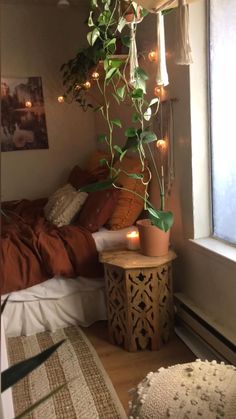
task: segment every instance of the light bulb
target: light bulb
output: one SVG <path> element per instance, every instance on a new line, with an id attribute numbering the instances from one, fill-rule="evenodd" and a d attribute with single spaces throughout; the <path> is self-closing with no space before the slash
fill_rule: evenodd
<path id="1" fill-rule="evenodd" d="M 159 139 L 161 140 L 157 140 L 156 145 L 156 147 L 162 151 L 164 151 L 167 147 L 167 141 L 164 139 Z"/>
<path id="2" fill-rule="evenodd" d="M 66 8 L 70 6 L 70 4 L 68 0 L 58 0 L 57 7 L 61 9 L 62 9 Z"/>
<path id="3" fill-rule="evenodd" d="M 96 71 L 94 71 L 91 76 L 93 80 L 98 80 L 100 76 L 100 74 Z"/>
<path id="4" fill-rule="evenodd" d="M 25 107 L 30 108 L 32 107 L 32 102 L 29 100 L 25 102 Z"/>
<path id="5" fill-rule="evenodd" d="M 65 100 L 64 96 L 61 95 L 60 97 L 59 95 L 57 99 L 59 103 L 63 103 Z"/>
<path id="6" fill-rule="evenodd" d="M 154 90 L 155 97 L 156 96 L 162 101 L 166 100 L 167 96 L 167 92 L 164 87 L 163 85 L 157 85 Z"/>
<path id="7" fill-rule="evenodd" d="M 85 89 L 90 89 L 91 85 L 90 81 L 86 81 L 83 85 Z"/>
<path id="8" fill-rule="evenodd" d="M 157 61 L 157 52 L 153 50 L 149 52 L 148 57 L 148 58 L 150 62 L 154 62 Z"/>

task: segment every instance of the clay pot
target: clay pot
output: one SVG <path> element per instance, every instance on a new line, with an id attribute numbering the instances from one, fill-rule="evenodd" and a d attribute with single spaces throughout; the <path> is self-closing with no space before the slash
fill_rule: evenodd
<path id="1" fill-rule="evenodd" d="M 157 227 L 151 224 L 151 221 L 148 219 L 143 219 L 136 222 L 139 231 L 140 243 L 141 253 L 147 256 L 163 256 L 168 254 L 169 247 L 170 229 L 166 232 L 162 231 Z"/>

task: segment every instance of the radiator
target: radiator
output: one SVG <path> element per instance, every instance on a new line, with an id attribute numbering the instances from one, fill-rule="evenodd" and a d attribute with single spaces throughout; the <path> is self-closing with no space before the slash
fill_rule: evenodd
<path id="1" fill-rule="evenodd" d="M 208 359 L 210 358 L 218 360 L 223 360 L 236 366 L 236 336 L 231 332 L 227 331 L 221 327 L 200 309 L 187 297 L 181 293 L 175 293 L 174 298 L 176 322 L 176 332 L 179 336 L 200 359 L 204 356 L 199 356 L 199 353 L 206 353 L 205 357 Z"/>

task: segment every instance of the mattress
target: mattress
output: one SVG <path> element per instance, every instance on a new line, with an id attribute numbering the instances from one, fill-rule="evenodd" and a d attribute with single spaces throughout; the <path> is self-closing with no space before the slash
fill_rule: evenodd
<path id="1" fill-rule="evenodd" d="M 58 328 L 65 327 L 69 324 L 78 324 L 86 327 L 97 321 L 106 319 L 106 311 L 105 288 L 104 278 L 99 278 L 93 279 L 81 277 L 73 278 L 68 278 L 54 277 L 42 283 L 26 289 L 11 293 L 4 311 L 3 316 L 4 326 L 7 336 L 28 335 L 46 330 L 54 331 Z M 131 227 L 122 230 L 112 231 L 102 228 L 97 232 L 93 234 L 98 252 L 105 250 L 110 250 L 118 248 L 125 248 L 126 244 L 126 236 L 129 231 L 135 229 L 135 227 Z M 6 298 L 6 295 L 1 298 Z"/>

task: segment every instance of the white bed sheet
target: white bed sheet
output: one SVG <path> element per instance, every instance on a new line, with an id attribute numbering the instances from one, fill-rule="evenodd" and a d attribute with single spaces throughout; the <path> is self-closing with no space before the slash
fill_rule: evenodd
<path id="1" fill-rule="evenodd" d="M 81 277 L 75 278 L 64 278 L 56 277 L 24 290 L 11 293 L 3 314 L 4 327 L 7 336 L 29 335 L 47 330 L 52 331 L 70 324 L 78 324 L 82 326 L 88 326 L 97 321 L 106 319 L 106 311 L 105 288 L 104 278 L 99 278 L 93 279 Z M 93 234 L 97 250 L 100 251 L 118 248 L 125 248 L 126 244 L 126 236 L 129 231 L 135 229 L 135 227 L 128 228 L 116 231 L 110 231 L 104 228 Z M 6 295 L 1 298 L 6 298 Z"/>

